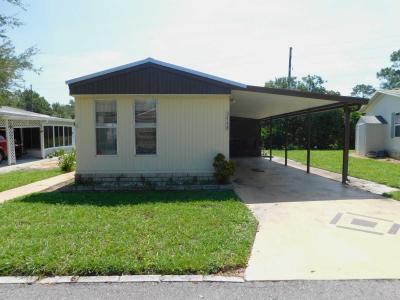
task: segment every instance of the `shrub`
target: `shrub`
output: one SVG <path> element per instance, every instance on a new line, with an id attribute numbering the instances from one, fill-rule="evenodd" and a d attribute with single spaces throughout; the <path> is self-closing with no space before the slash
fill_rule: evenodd
<path id="1" fill-rule="evenodd" d="M 73 150 L 72 151 L 68 153 L 58 157 L 58 165 L 62 171 L 66 172 L 70 172 L 74 170 L 75 169 L 76 161 L 76 152 L 77 151 Z"/>
<path id="2" fill-rule="evenodd" d="M 234 174 L 235 170 L 235 162 L 226 160 L 224 155 L 220 153 L 215 156 L 213 164 L 215 171 L 214 175 L 218 183 L 223 184 L 228 183 L 230 179 L 230 177 Z"/>
<path id="3" fill-rule="evenodd" d="M 52 154 L 48 155 L 48 158 L 59 157 L 64 155 L 65 154 L 65 150 L 64 149 L 61 149 L 54 151 Z"/>

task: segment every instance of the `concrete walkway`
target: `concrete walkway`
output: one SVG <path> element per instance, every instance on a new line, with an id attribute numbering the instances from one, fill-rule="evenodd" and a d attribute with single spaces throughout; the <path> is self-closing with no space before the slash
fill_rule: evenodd
<path id="1" fill-rule="evenodd" d="M 0 192 L 0 203 L 19 197 L 38 192 L 40 192 L 72 182 L 74 180 L 75 172 L 70 172 L 43 180 L 39 181 L 23 186 L 12 189 L 6 191 Z"/>
<path id="2" fill-rule="evenodd" d="M 370 192 L 378 195 L 382 195 L 384 193 L 390 193 L 398 190 L 398 189 L 381 184 L 374 182 L 362 179 L 349 176 L 348 185 L 356 188 Z M 340 182 L 342 179 L 342 175 L 337 173 L 317 168 L 311 167 L 310 169 L 310 173 Z M 306 166 L 298 162 L 292 160 L 288 160 L 288 166 L 298 169 L 306 171 Z M 273 161 L 280 164 L 284 164 L 284 158 L 280 157 L 273 157 Z"/>
<path id="3" fill-rule="evenodd" d="M 245 272 L 245 280 L 283 280 L 306 279 L 381 279 L 400 278 L 400 202 L 389 199 L 350 187 L 320 176 L 308 174 L 301 170 L 289 167 L 260 158 L 237 159 L 237 171 L 234 180 L 235 191 L 245 202 L 255 215 L 259 222 L 259 227 L 253 247 L 248 267 Z"/>
<path id="4" fill-rule="evenodd" d="M 54 158 L 40 159 L 23 159 L 17 160 L 17 164 L 9 166 L 7 165 L 6 161 L 3 161 L 0 165 L 0 174 L 16 171 L 30 169 L 48 169 L 55 168 L 57 167 L 58 157 L 52 157 Z"/>

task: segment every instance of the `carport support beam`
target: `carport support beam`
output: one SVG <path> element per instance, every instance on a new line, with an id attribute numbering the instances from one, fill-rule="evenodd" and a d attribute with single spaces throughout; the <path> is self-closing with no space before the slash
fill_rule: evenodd
<path id="1" fill-rule="evenodd" d="M 307 115 L 307 173 L 310 173 L 310 159 L 311 141 L 311 115 L 309 112 Z"/>
<path id="2" fill-rule="evenodd" d="M 344 108 L 344 135 L 343 156 L 342 177 L 342 184 L 346 184 L 348 180 L 348 170 L 349 154 L 350 134 L 350 109 L 348 105 L 344 105 L 343 110 Z"/>
<path id="3" fill-rule="evenodd" d="M 40 142 L 41 154 L 41 158 L 44 159 L 45 157 L 45 153 L 44 136 L 44 128 L 43 124 L 41 124 L 40 129 Z"/>
<path id="4" fill-rule="evenodd" d="M 284 128 L 285 134 L 285 166 L 287 166 L 288 154 L 288 117 L 285 117 L 284 121 L 284 125 L 285 129 Z"/>
<path id="5" fill-rule="evenodd" d="M 273 120 L 271 117 L 269 124 L 269 160 L 272 161 L 272 124 Z"/>
<path id="6" fill-rule="evenodd" d="M 5 120 L 6 132 L 7 148 L 7 152 L 8 164 L 9 166 L 16 163 L 15 145 L 14 138 L 14 129 L 10 123 L 11 122 L 7 119 Z"/>

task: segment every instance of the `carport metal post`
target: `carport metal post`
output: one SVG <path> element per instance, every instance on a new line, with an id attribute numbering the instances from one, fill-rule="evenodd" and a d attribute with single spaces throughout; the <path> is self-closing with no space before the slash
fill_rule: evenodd
<path id="1" fill-rule="evenodd" d="M 311 140 L 311 114 L 309 113 L 307 113 L 307 173 L 310 173 L 310 158 Z"/>
<path id="2" fill-rule="evenodd" d="M 348 105 L 344 105 L 343 110 L 344 108 L 344 139 L 343 152 L 342 179 L 342 184 L 346 184 L 346 183 L 348 179 L 348 170 L 349 154 L 350 134 L 350 110 Z"/>
<path id="3" fill-rule="evenodd" d="M 272 124 L 273 120 L 271 117 L 269 124 L 269 160 L 272 161 Z"/>
<path id="4" fill-rule="evenodd" d="M 288 154 L 288 117 L 285 117 L 284 122 L 285 139 L 285 166 L 287 166 Z"/>

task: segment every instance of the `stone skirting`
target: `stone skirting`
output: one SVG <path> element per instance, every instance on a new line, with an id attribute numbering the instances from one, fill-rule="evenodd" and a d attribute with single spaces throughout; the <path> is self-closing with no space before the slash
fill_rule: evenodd
<path id="1" fill-rule="evenodd" d="M 214 176 L 209 173 L 194 174 L 182 173 L 153 173 L 131 174 L 114 174 L 110 173 L 104 174 L 96 173 L 98 174 L 75 174 L 75 184 L 67 186 L 61 190 L 68 191 L 120 191 L 143 190 L 227 190 L 232 189 L 232 184 L 227 184 L 221 185 L 216 183 Z"/>
<path id="2" fill-rule="evenodd" d="M 400 159 L 400 150 L 389 150 L 387 151 L 389 155 L 389 156 L 396 159 Z"/>

